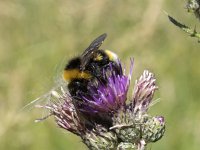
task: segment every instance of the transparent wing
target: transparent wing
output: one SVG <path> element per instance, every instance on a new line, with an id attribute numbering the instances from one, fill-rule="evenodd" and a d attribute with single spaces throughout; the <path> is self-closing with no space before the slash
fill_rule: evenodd
<path id="1" fill-rule="evenodd" d="M 46 104 L 50 103 L 52 95 L 52 91 L 53 91 L 59 88 L 60 87 L 56 87 L 52 89 L 41 96 L 33 100 L 29 103 L 24 106 L 22 106 L 24 107 L 19 110 L 22 111 L 27 111 L 25 110 L 29 111 L 34 108 L 38 106 L 39 105 L 43 106 L 41 105 L 48 105 Z"/>
<path id="2" fill-rule="evenodd" d="M 85 70 L 84 69 L 89 60 L 93 54 L 94 51 L 99 49 L 99 48 L 102 44 L 107 36 L 107 34 L 105 33 L 101 35 L 95 39 L 83 53 L 81 56 L 81 62 L 82 60 L 81 65 L 81 70 Z"/>

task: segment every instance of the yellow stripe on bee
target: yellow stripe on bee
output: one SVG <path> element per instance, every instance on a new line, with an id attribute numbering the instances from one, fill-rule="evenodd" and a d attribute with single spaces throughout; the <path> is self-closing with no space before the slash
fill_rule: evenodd
<path id="1" fill-rule="evenodd" d="M 69 81 L 73 79 L 79 79 L 83 78 L 86 79 L 90 79 L 91 77 L 91 75 L 90 74 L 86 72 L 82 72 L 77 69 L 71 69 L 67 70 L 64 70 L 63 76 L 64 80 Z"/>
<path id="2" fill-rule="evenodd" d="M 115 61 L 118 60 L 118 56 L 114 53 L 109 50 L 105 50 L 105 52 L 108 56 L 111 61 Z"/>

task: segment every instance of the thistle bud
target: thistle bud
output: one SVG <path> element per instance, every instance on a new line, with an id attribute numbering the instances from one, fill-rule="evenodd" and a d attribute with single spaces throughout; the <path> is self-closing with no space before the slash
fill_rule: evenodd
<path id="1" fill-rule="evenodd" d="M 124 142 L 128 142 L 133 143 L 139 141 L 140 137 L 141 137 L 140 130 L 140 126 L 138 122 L 140 120 L 135 120 L 136 118 L 134 116 L 133 112 L 131 110 L 127 109 L 126 111 L 120 110 L 113 118 L 113 120 L 114 126 L 110 128 L 113 129 L 116 133 L 118 137 L 119 138 Z"/>
<path id="2" fill-rule="evenodd" d="M 157 117 L 148 118 L 146 122 L 143 125 L 142 133 L 142 137 L 145 141 L 146 143 L 151 142 L 155 142 L 162 138 L 162 137 L 164 134 L 165 130 L 165 126 L 164 117 L 160 116 L 155 116 Z"/>
<path id="3" fill-rule="evenodd" d="M 86 132 L 86 134 L 82 137 L 83 141 L 88 147 L 91 150 L 96 150 L 103 149 L 107 150 L 116 149 L 117 143 L 117 136 L 112 132 L 106 130 L 108 129 L 105 129 L 105 128 L 101 126 L 97 126 L 97 129 L 95 130 L 90 131 Z"/>

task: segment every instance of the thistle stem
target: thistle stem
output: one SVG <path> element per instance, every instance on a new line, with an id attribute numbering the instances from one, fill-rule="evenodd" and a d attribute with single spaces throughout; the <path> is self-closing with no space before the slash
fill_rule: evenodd
<path id="1" fill-rule="evenodd" d="M 200 32 L 199 34 L 196 30 L 196 28 L 192 29 L 189 27 L 181 23 L 174 18 L 167 14 L 170 21 L 171 22 L 176 26 L 180 28 L 182 30 L 187 33 L 192 37 L 194 37 L 198 38 L 199 41 L 200 38 Z"/>

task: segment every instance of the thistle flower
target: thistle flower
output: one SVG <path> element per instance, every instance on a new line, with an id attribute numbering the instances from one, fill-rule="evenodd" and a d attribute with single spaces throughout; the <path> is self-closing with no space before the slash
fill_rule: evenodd
<path id="1" fill-rule="evenodd" d="M 71 96 L 69 96 L 69 93 L 66 93 L 62 86 L 61 89 L 61 93 L 60 95 L 57 91 L 53 91 L 51 92 L 52 96 L 51 103 L 44 106 L 42 107 L 49 110 L 50 112 L 48 116 L 53 115 L 58 126 L 75 134 L 79 136 L 83 134 L 84 133 L 86 129 L 83 122 L 82 121 L 77 112 L 74 105 L 73 104 Z M 37 120 L 35 121 L 39 121 L 41 120 Z M 40 119 L 43 120 L 43 119 L 44 118 Z"/>
<path id="2" fill-rule="evenodd" d="M 133 109 L 133 112 L 138 115 L 141 115 L 147 112 L 148 108 L 149 108 L 149 104 L 152 102 L 153 96 L 155 92 L 158 88 L 155 83 L 156 79 L 155 79 L 153 74 L 146 70 L 142 73 L 144 74 L 138 79 L 140 80 L 136 80 L 133 95 L 134 93 L 133 97 L 131 109 Z M 137 116 L 139 117 L 141 116 Z"/>
<path id="3" fill-rule="evenodd" d="M 114 66 L 110 65 L 109 70 L 104 70 L 104 77 L 102 78 L 106 79 L 106 82 L 101 82 L 98 78 L 95 82 L 91 82 L 88 86 L 88 93 L 83 93 L 79 96 L 81 97 L 82 101 L 77 101 L 74 103 L 79 103 L 78 106 L 79 111 L 88 115 L 94 116 L 98 116 L 102 115 L 105 120 L 105 113 L 108 117 L 112 117 L 114 113 L 116 113 L 118 110 L 126 105 L 127 95 L 128 90 L 130 83 L 130 77 L 132 73 L 133 67 L 133 61 L 132 61 L 129 75 L 127 76 L 123 74 L 118 74 L 112 69 L 113 67 Z M 121 65 L 120 63 L 120 67 L 121 69 Z M 122 72 L 122 68 L 121 71 L 119 72 Z"/>
<path id="4" fill-rule="evenodd" d="M 84 143 L 92 150 L 104 149 L 109 150 L 144 150 L 146 146 L 149 142 L 155 142 L 161 138 L 164 134 L 165 126 L 164 118 L 160 116 L 158 117 L 151 117 L 148 113 L 149 108 L 152 103 L 155 90 L 159 88 L 155 84 L 155 79 L 153 74 L 146 70 L 144 72 L 140 78 L 136 81 L 132 98 L 129 98 L 128 94 L 133 66 L 133 60 L 131 60 L 131 65 L 129 74 L 127 76 L 122 70 L 121 63 L 119 60 L 120 70 L 117 74 L 111 63 L 108 68 L 103 70 L 103 75 L 100 80 L 97 78 L 89 83 L 87 89 L 88 93 L 80 93 L 78 100 L 70 96 L 67 89 L 64 88 L 64 84 L 61 85 L 61 92 L 53 91 L 52 94 L 54 98 L 49 105 L 42 106 L 50 111 L 50 115 L 53 115 L 58 126 L 81 137 Z M 130 99 L 128 103 L 127 99 Z"/>
<path id="5" fill-rule="evenodd" d="M 148 142 L 153 142 L 161 138 L 164 134 L 165 129 L 164 120 L 159 125 L 159 119 L 158 121 L 157 117 L 153 119 L 153 122 L 149 117 L 151 116 L 148 116 L 147 112 L 152 101 L 155 90 L 159 88 L 155 85 L 155 79 L 153 74 L 145 70 L 139 80 L 136 80 L 133 95 L 133 97 L 130 104 L 127 104 L 127 108 L 121 109 L 113 118 L 113 127 L 111 127 L 117 134 L 120 139 L 124 142 L 134 143 L 133 144 L 137 143 L 139 144 L 141 140 L 145 142 L 145 144 Z"/>
<path id="6" fill-rule="evenodd" d="M 120 108 L 124 106 L 127 98 L 127 95 L 129 84 L 130 83 L 128 77 L 123 75 L 113 75 L 109 77 L 108 76 L 108 80 L 107 84 L 101 83 L 100 82 L 97 86 L 91 85 L 88 86 L 90 95 L 86 96 L 82 96 L 83 103 L 84 107 L 80 109 L 82 110 L 80 111 L 87 111 L 97 113 L 110 113 L 115 112 Z"/>

